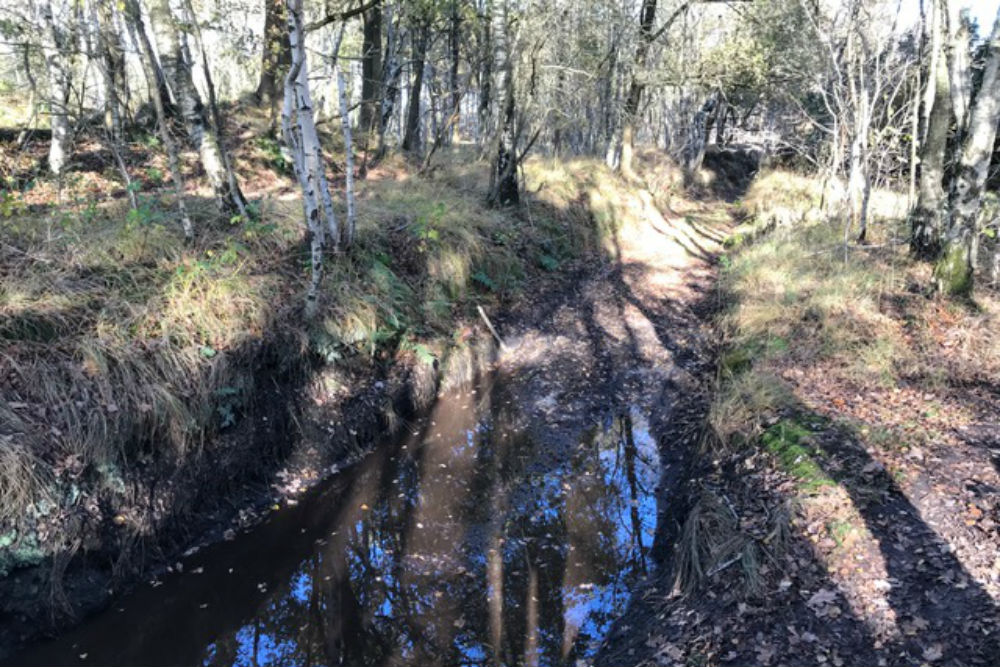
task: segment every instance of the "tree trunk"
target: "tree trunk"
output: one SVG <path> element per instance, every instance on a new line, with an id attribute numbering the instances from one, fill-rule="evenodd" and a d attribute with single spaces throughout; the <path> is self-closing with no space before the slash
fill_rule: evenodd
<path id="1" fill-rule="evenodd" d="M 324 239 L 323 213 L 325 215 L 335 250 L 340 236 L 325 175 L 325 166 L 313 116 L 313 105 L 309 88 L 308 74 L 302 18 L 302 0 L 287 0 L 288 39 L 291 49 L 292 62 L 285 80 L 282 125 L 284 139 L 293 157 L 293 165 L 302 190 L 304 215 L 310 247 L 311 278 L 306 297 L 305 316 L 312 319 L 318 309 L 318 296 L 322 275 Z"/>
<path id="2" fill-rule="evenodd" d="M 460 117 L 462 96 L 459 86 L 461 15 L 459 9 L 459 0 L 452 0 L 449 30 L 449 49 L 451 58 L 449 74 L 449 82 L 451 101 L 450 115 L 447 122 L 451 131 L 451 143 L 457 143 L 460 139 Z"/>
<path id="3" fill-rule="evenodd" d="M 477 135 L 480 142 L 485 142 L 490 133 L 491 109 L 493 102 L 492 96 L 494 53 L 492 30 L 492 4 L 487 0 L 479 18 L 482 25 L 482 34 L 480 54 L 479 81 L 479 95 Z"/>
<path id="4" fill-rule="evenodd" d="M 657 4 L 657 0 L 643 0 L 640 12 L 639 29 L 639 38 L 633 63 L 633 69 L 628 93 L 623 110 L 622 121 L 620 170 L 623 175 L 632 175 L 632 163 L 635 126 L 642 95 L 645 88 L 644 71 L 648 57 L 649 48 L 653 38 L 653 31 Z"/>
<path id="5" fill-rule="evenodd" d="M 501 34 L 497 34 L 503 65 L 501 70 L 504 99 L 498 126 L 495 155 L 488 198 L 488 204 L 492 206 L 507 206 L 519 204 L 519 185 L 517 176 L 518 164 L 517 145 L 518 141 L 514 59 L 510 33 L 509 18 L 505 12 L 502 18 L 504 29 Z"/>
<path id="6" fill-rule="evenodd" d="M 704 103 L 701 108 L 695 115 L 689 130 L 689 135 L 683 151 L 683 165 L 686 178 L 690 180 L 696 175 L 701 168 L 705 154 L 708 136 L 708 123 L 714 112 L 716 105 L 716 95 L 712 95 Z"/>
<path id="7" fill-rule="evenodd" d="M 97 25 L 98 37 L 94 57 L 100 70 L 105 90 L 104 104 L 105 108 L 105 127 L 112 141 L 116 143 L 120 142 L 123 134 L 122 121 L 122 97 L 119 91 L 119 84 L 124 84 L 125 74 L 120 66 L 124 64 L 121 54 L 117 53 L 119 42 L 115 29 L 112 10 L 108 4 L 100 3 L 93 8 Z"/>
<path id="8" fill-rule="evenodd" d="M 956 124 L 958 140 L 962 141 L 968 125 L 972 91 L 971 68 L 969 52 L 970 36 L 968 29 L 961 16 L 961 10 L 956 2 L 950 3 L 946 0 L 942 0 L 942 14 L 950 7 L 952 12 L 947 16 L 949 37 L 947 56 L 951 97 Z"/>
<path id="9" fill-rule="evenodd" d="M 420 101 L 423 84 L 427 46 L 429 35 L 429 25 L 422 19 L 420 25 L 416 26 L 411 36 L 413 53 L 412 66 L 414 73 L 414 78 L 410 91 L 404 135 L 401 147 L 404 152 L 411 152 L 419 150 L 420 142 L 420 114 L 421 106 Z"/>
<path id="10" fill-rule="evenodd" d="M 177 21 L 171 10 L 169 0 L 154 0 L 150 5 L 150 14 L 157 40 L 164 77 L 173 93 L 176 106 L 180 113 L 191 145 L 199 154 L 200 160 L 211 185 L 220 211 L 233 211 L 245 215 L 245 203 L 238 187 L 231 187 L 231 182 L 235 184 L 235 179 L 228 168 L 229 160 L 224 156 L 219 136 L 213 123 L 209 121 L 202 99 L 194 83 L 191 58 L 186 43 L 186 35 L 177 29 Z M 211 78 L 207 63 L 203 61 L 203 70 L 210 87 Z M 185 23 L 194 23 L 196 17 L 192 14 Z M 200 37 L 196 34 L 196 40 L 200 45 Z M 206 57 L 202 49 L 202 59 Z"/>
<path id="11" fill-rule="evenodd" d="M 935 269 L 935 277 L 939 290 L 951 295 L 970 296 L 973 286 L 973 259 L 974 239 L 978 232 L 976 225 L 1000 116 L 1000 9 L 998 11 L 987 47 L 986 61 L 981 88 L 972 110 L 956 176 L 951 205 L 951 217 L 942 255 Z"/>
<path id="12" fill-rule="evenodd" d="M 278 97 L 278 80 L 291 64 L 291 54 L 287 31 L 287 20 L 285 0 L 264 0 L 265 12 L 265 23 L 260 77 L 255 95 L 258 103 L 270 105 L 273 119 Z"/>
<path id="13" fill-rule="evenodd" d="M 161 94 L 154 50 L 144 27 L 138 0 L 125 0 L 126 21 L 131 21 L 137 34 L 140 59 L 147 79 L 150 85 L 151 97 L 157 117 L 159 135 L 167 154 L 169 170 L 173 181 L 177 205 L 185 238 L 189 242 L 193 240 L 194 233 L 193 226 L 187 211 L 184 196 L 184 184 L 178 157 L 177 148 L 170 131 L 169 120 L 164 100 Z"/>
<path id="14" fill-rule="evenodd" d="M 382 90 L 382 7 L 378 4 L 362 14 L 363 28 L 361 102 L 358 127 L 362 133 L 362 144 L 367 145 L 368 141 L 367 137 L 375 128 L 379 113 L 379 106 Z"/>
<path id="15" fill-rule="evenodd" d="M 122 107 L 118 90 L 118 81 L 125 81 L 124 72 L 118 72 L 118 66 L 121 61 L 115 52 L 118 42 L 112 9 L 107 3 L 91 7 L 96 25 L 97 37 L 91 57 L 98 65 L 105 89 L 104 107 L 105 139 L 108 148 L 122 176 L 131 208 L 135 211 L 138 207 L 138 201 L 131 177 L 122 155 L 122 145 L 123 133 L 121 113 Z"/>
<path id="16" fill-rule="evenodd" d="M 941 248 L 941 224 L 946 197 L 943 185 L 946 148 L 952 115 L 948 72 L 944 60 L 940 55 L 930 59 L 935 68 L 929 72 L 928 88 L 933 91 L 928 117 L 925 139 L 920 151 L 920 171 L 917 203 L 911 217 L 911 251 L 916 257 L 929 260 L 937 259 Z M 932 47 L 941 48 L 939 36 L 932 38 Z M 933 21 L 934 29 L 938 29 L 937 21 Z"/>
<path id="17" fill-rule="evenodd" d="M 217 175 L 218 185 L 213 182 L 220 205 L 220 209 L 234 211 L 247 220 L 247 203 L 237 179 L 230 154 L 223 146 L 223 125 L 207 55 L 199 25 L 190 0 L 185 0 L 185 7 L 201 61 L 203 74 L 208 95 L 208 117 L 204 120 L 208 127 L 202 142 L 208 144 L 200 148 L 204 161 L 211 158 L 211 154 L 216 154 L 221 161 L 222 173 Z"/>
<path id="18" fill-rule="evenodd" d="M 866 69 L 868 57 L 868 48 L 863 35 L 856 35 L 852 32 L 847 42 L 848 62 L 847 82 L 848 86 L 848 107 L 852 116 L 852 137 L 850 149 L 850 168 L 848 182 L 848 199 L 850 206 L 850 219 L 845 229 L 845 247 L 847 243 L 852 226 L 859 230 L 857 238 L 860 243 L 866 239 L 868 206 L 870 195 L 869 145 L 868 137 L 871 121 L 871 102 L 872 96 Z M 860 50 L 857 46 L 858 41 L 862 42 Z"/>
<path id="19" fill-rule="evenodd" d="M 382 77 L 382 93 L 380 108 L 380 117 L 378 123 L 379 144 L 377 154 L 379 158 L 384 155 L 387 148 L 386 133 L 397 104 L 400 92 L 400 78 L 403 70 L 402 65 L 399 61 L 399 45 L 402 41 L 399 35 L 400 29 L 393 17 L 393 4 L 388 4 L 382 21 L 386 24 L 386 44 Z"/>
<path id="20" fill-rule="evenodd" d="M 61 17 L 54 16 L 51 1 L 43 0 L 38 5 L 43 31 L 42 49 L 46 64 L 49 86 L 49 106 L 51 137 L 48 161 L 50 171 L 58 177 L 62 174 L 69 158 L 68 154 L 71 131 L 68 110 L 68 105 L 72 81 L 71 70 L 67 61 L 67 36 L 59 23 Z"/>
<path id="21" fill-rule="evenodd" d="M 348 112 L 346 83 L 342 72 L 337 61 L 343 36 L 344 27 L 343 24 L 333 53 L 334 73 L 337 83 L 339 110 L 345 147 L 345 195 L 347 212 L 343 238 L 344 244 L 348 246 L 353 243 L 356 223 L 355 218 L 354 176 L 353 148 L 351 126 Z"/>

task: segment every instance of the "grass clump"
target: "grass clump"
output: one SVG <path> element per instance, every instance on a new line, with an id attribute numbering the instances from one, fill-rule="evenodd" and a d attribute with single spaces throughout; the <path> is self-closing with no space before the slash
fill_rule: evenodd
<path id="1" fill-rule="evenodd" d="M 791 516 L 787 508 L 782 508 L 770 514 L 763 523 L 754 524 L 743 521 L 728 499 L 713 490 L 705 489 L 698 496 L 685 521 L 677 548 L 677 557 L 674 586 L 679 590 L 689 594 L 705 581 L 725 572 L 728 579 L 737 581 L 745 593 L 752 595 L 761 593 L 766 579 L 766 564 L 775 562 L 774 555 L 782 550 L 789 536 Z"/>

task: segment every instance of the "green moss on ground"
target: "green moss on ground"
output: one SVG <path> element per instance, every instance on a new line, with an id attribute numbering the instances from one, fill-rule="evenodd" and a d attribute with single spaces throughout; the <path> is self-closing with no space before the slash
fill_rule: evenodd
<path id="1" fill-rule="evenodd" d="M 808 492 L 817 490 L 826 486 L 835 486 L 836 482 L 826 474 L 816 460 L 820 455 L 809 443 L 814 434 L 804 423 L 791 419 L 783 419 L 763 432 L 760 439 L 763 447 L 774 456 L 781 470 L 797 480 L 800 490 Z"/>

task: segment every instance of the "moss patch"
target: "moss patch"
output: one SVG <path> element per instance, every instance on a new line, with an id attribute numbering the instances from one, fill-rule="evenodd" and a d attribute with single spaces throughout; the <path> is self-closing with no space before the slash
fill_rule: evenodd
<path id="1" fill-rule="evenodd" d="M 781 470 L 797 480 L 801 491 L 814 491 L 827 486 L 835 486 L 836 482 L 825 473 L 816 460 L 820 455 L 809 443 L 814 433 L 805 425 L 790 419 L 784 419 L 768 428 L 761 436 L 761 442 L 766 450 L 775 456 Z"/>
<path id="2" fill-rule="evenodd" d="M 973 279 L 971 268 L 968 263 L 965 249 L 960 244 L 952 244 L 947 248 L 935 267 L 934 276 L 940 291 L 952 296 L 971 296 L 973 285 Z"/>

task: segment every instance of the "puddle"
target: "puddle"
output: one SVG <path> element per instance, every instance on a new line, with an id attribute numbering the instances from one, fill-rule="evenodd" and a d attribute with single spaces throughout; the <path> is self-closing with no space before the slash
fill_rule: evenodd
<path id="1" fill-rule="evenodd" d="M 569 665 L 592 656 L 614 618 L 624 610 L 632 583 L 646 571 L 657 515 L 654 490 L 659 478 L 658 450 L 639 411 L 608 416 L 571 439 L 563 433 L 546 440 L 544 428 L 523 429 L 523 419 L 502 387 L 446 396 L 398 442 L 381 447 L 367 459 L 235 541 L 215 545 L 184 561 L 184 573 L 169 576 L 158 586 L 145 585 L 63 637 L 14 658 L 19 664 L 268 665 Z"/>

